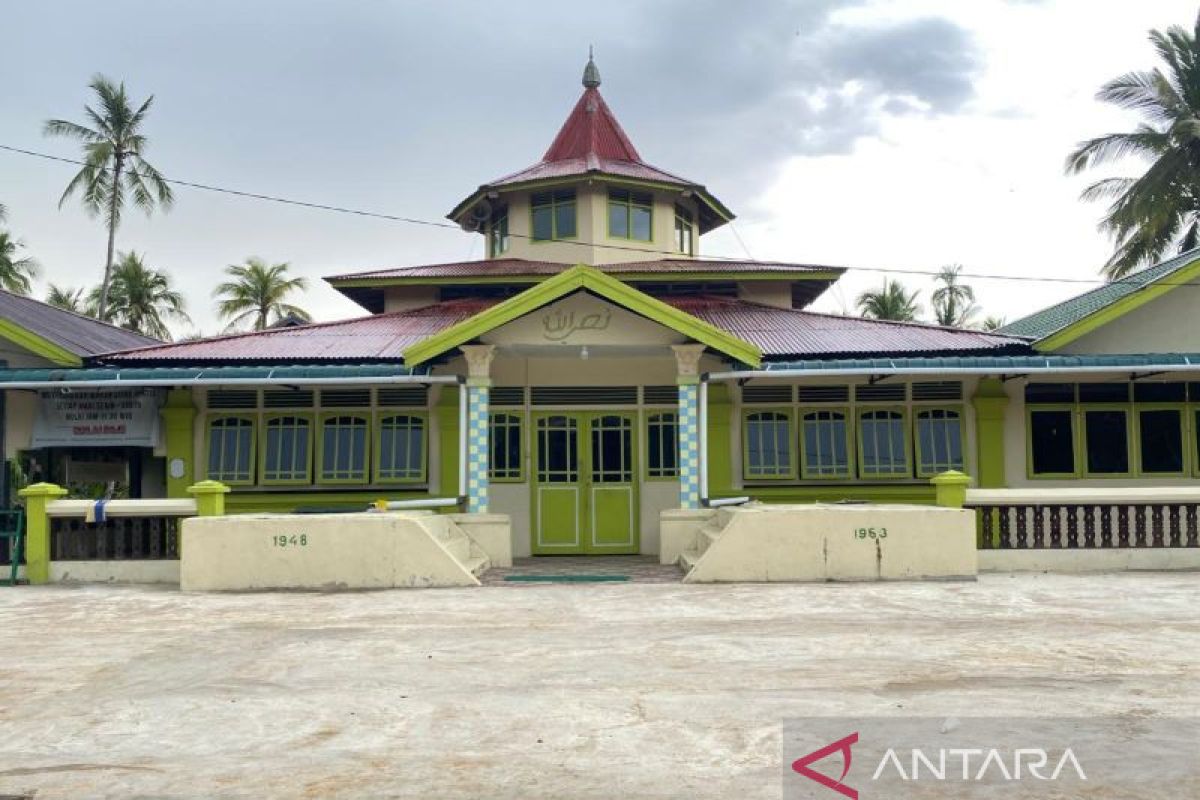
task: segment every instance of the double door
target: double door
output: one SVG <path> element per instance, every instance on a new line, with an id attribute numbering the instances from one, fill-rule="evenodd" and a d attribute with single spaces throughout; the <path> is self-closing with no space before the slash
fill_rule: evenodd
<path id="1" fill-rule="evenodd" d="M 638 503 L 637 415 L 634 411 L 572 413 L 544 412 L 535 414 L 533 419 L 532 550 L 533 554 L 635 554 L 639 552 Z"/>

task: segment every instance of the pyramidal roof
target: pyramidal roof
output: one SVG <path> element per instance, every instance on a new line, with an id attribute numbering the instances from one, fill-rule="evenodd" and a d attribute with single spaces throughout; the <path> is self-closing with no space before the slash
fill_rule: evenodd
<path id="1" fill-rule="evenodd" d="M 533 165 L 485 183 L 453 209 L 447 217 L 456 221 L 486 192 L 535 181 L 545 181 L 595 174 L 674 186 L 697 193 L 707 207 L 701 214 L 701 231 L 706 231 L 733 218 L 733 214 L 700 184 L 651 165 L 644 161 L 599 91 L 600 75 L 590 56 L 583 78 L 584 91 L 540 161 Z"/>

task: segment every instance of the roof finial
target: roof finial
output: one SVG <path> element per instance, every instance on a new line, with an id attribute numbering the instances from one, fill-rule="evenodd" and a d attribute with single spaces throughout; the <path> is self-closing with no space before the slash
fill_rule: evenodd
<path id="1" fill-rule="evenodd" d="M 589 45 L 589 58 L 584 71 L 582 83 L 585 88 L 595 88 L 599 86 L 601 82 L 600 73 L 593 60 L 593 50 L 591 45 Z"/>

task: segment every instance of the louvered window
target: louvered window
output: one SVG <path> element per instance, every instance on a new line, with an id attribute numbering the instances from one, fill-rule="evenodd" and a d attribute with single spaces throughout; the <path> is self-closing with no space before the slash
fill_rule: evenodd
<path id="1" fill-rule="evenodd" d="M 493 387 L 489 393 L 489 404 L 493 406 L 523 406 L 525 402 L 525 391 L 524 387 L 516 386 L 514 387 Z"/>
<path id="2" fill-rule="evenodd" d="M 360 389 L 344 389 L 322 390 L 320 394 L 320 401 L 323 408 L 365 408 L 371 406 L 371 396 L 370 389 L 364 388 Z"/>
<path id="3" fill-rule="evenodd" d="M 883 383 L 881 384 L 864 384 L 855 387 L 855 397 L 857 402 L 903 402 L 906 398 L 906 388 L 904 384 L 893 383 L 889 384 Z"/>
<path id="4" fill-rule="evenodd" d="M 845 385 L 829 386 L 822 386 L 802 385 L 797 387 L 798 401 L 803 404 L 816 403 L 848 403 L 850 398 L 850 387 Z"/>
<path id="5" fill-rule="evenodd" d="M 747 404 L 782 404 L 791 403 L 793 398 L 793 387 L 789 385 L 763 385 L 759 386 L 746 386 L 742 388 L 742 401 Z"/>
<path id="6" fill-rule="evenodd" d="M 955 381 L 937 381 L 935 382 L 920 382 L 912 384 L 912 400 L 917 401 L 958 401 L 962 399 L 962 383 Z"/>
<path id="7" fill-rule="evenodd" d="M 532 388 L 532 405 L 539 406 L 570 405 L 591 406 L 626 404 L 632 405 L 637 403 L 638 392 L 636 386 L 599 386 L 545 387 L 537 386 Z"/>
<path id="8" fill-rule="evenodd" d="M 293 408 L 313 408 L 314 393 L 310 390 L 292 389 L 284 389 L 282 390 L 265 390 L 263 394 L 263 406 L 268 409 Z"/>
<path id="9" fill-rule="evenodd" d="M 384 407 L 423 407 L 427 404 L 428 390 L 426 386 L 420 385 L 406 385 L 377 389 L 377 395 L 378 405 Z"/>
<path id="10" fill-rule="evenodd" d="M 258 404 L 258 390 L 242 390 L 212 390 L 207 393 L 207 407 L 211 409 L 256 409 Z"/>
<path id="11" fill-rule="evenodd" d="M 648 405 L 678 405 L 678 386 L 647 386 L 643 387 L 643 402 Z"/>

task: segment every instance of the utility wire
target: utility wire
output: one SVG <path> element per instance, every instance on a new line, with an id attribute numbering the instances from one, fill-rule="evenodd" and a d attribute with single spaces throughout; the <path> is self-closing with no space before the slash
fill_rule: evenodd
<path id="1" fill-rule="evenodd" d="M 163 177 L 166 183 L 188 188 L 292 206 L 427 227 L 459 231 L 464 230 L 457 224 L 293 199 L 255 192 L 234 189 L 186 180 Z M 1137 273 L 1112 282 L 1098 279 L 1039 276 L 1023 276 L 961 272 L 960 277 L 981 280 L 1009 281 L 1013 282 L 1112 285 L 1130 281 Z M 937 277 L 941 271 L 884 267 L 805 265 L 850 271 L 912 276 Z M 56 162 L 84 166 L 87 162 L 8 145 L 0 144 L 0 150 Z M 688 258 L 677 251 L 604 244 L 603 249 L 627 251 L 643 255 L 654 254 Z M 790 262 L 762 261 L 725 256 L 705 256 L 701 261 L 739 263 L 786 264 Z M 1200 286 L 1200 282 L 1163 282 L 1154 282 L 1154 286 Z M 589 247 L 594 246 L 577 240 L 561 239 L 554 243 Z M 533 240 L 532 235 L 510 233 L 509 237 Z M 733 234 L 749 254 L 748 249 L 735 229 Z"/>

